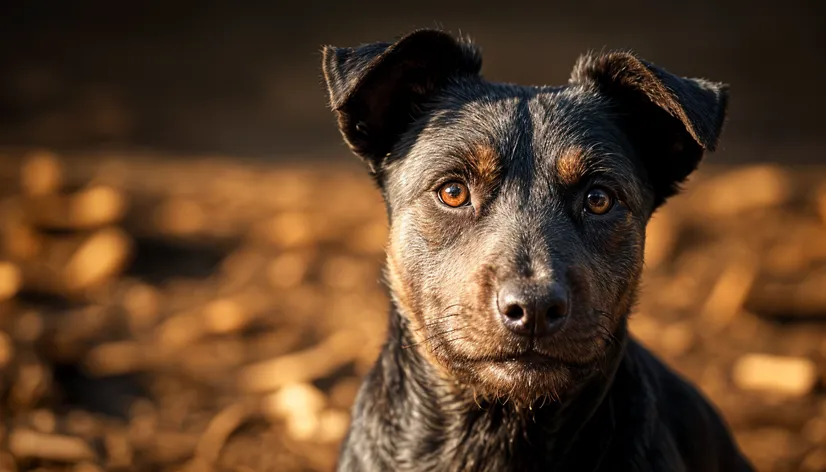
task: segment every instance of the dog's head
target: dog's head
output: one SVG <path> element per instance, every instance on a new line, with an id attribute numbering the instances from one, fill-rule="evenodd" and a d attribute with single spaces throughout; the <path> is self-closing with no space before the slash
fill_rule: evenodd
<path id="1" fill-rule="evenodd" d="M 420 29 L 393 43 L 375 43 L 356 48 L 324 48 L 323 68 L 332 105 L 345 141 L 367 164 L 384 195 L 391 221 L 387 274 L 396 305 L 410 326 L 418 348 L 443 372 L 485 396 L 530 401 L 544 395 L 559 395 L 600 368 L 612 344 L 621 343 L 642 268 L 646 223 L 654 210 L 678 190 L 678 186 L 697 166 L 705 150 L 715 148 L 725 114 L 727 91 L 723 84 L 675 76 L 624 51 L 584 56 L 575 64 L 569 85 L 554 88 L 491 83 L 480 77 L 481 55 L 473 44 L 438 31 Z"/>

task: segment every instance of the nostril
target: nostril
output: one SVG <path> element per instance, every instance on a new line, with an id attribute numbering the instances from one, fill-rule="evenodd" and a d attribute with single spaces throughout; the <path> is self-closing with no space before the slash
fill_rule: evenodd
<path id="1" fill-rule="evenodd" d="M 567 316 L 567 302 L 560 301 L 551 305 L 548 310 L 546 316 L 549 321 L 555 320 Z"/>
<path id="2" fill-rule="evenodd" d="M 522 307 L 514 304 L 507 307 L 504 313 L 505 317 L 511 320 L 521 320 L 524 316 L 524 311 Z"/>
<path id="3" fill-rule="evenodd" d="M 568 292 L 564 285 L 554 281 L 548 284 L 541 285 L 517 280 L 504 283 L 498 292 L 496 302 L 501 322 L 506 328 L 519 335 L 547 336 L 559 328 L 562 324 L 563 319 L 569 315 Z"/>

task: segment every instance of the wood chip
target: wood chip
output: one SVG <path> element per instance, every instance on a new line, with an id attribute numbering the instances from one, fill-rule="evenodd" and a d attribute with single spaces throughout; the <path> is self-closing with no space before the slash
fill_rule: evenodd
<path id="1" fill-rule="evenodd" d="M 291 248 L 305 246 L 314 241 L 316 237 L 312 222 L 306 213 L 298 212 L 286 212 L 260 224 L 255 231 L 259 238 L 278 247 Z"/>
<path id="2" fill-rule="evenodd" d="M 739 358 L 734 366 L 733 373 L 733 380 L 740 389 L 762 391 L 790 397 L 799 397 L 807 394 L 811 391 L 817 380 L 817 371 L 814 362 L 807 358 L 776 356 L 765 354 L 748 354 Z"/>
<path id="3" fill-rule="evenodd" d="M 171 317 L 157 327 L 155 335 L 159 347 L 165 353 L 169 353 L 174 351 L 201 338 L 206 332 L 203 321 L 203 318 L 196 313 L 190 312 L 184 312 Z"/>
<path id="4" fill-rule="evenodd" d="M 779 206 L 789 201 L 793 194 L 791 181 L 788 173 L 781 166 L 770 164 L 759 164 L 761 165 L 744 166 L 713 177 L 701 183 L 694 188 L 691 196 L 692 208 L 692 215 L 701 218 L 713 217 L 720 218 L 727 218 L 741 215 L 750 211 Z"/>
<path id="5" fill-rule="evenodd" d="M 99 284 L 103 281 L 119 272 L 123 268 L 129 257 L 131 249 L 131 242 L 129 236 L 121 230 L 116 228 L 107 228 L 96 233 L 82 244 L 67 262 L 63 272 L 67 287 L 71 290 L 82 290 Z"/>
<path id="6" fill-rule="evenodd" d="M 86 356 L 83 364 L 86 370 L 96 376 L 101 377 L 119 375 L 139 371 L 147 366 L 147 347 L 135 341 L 127 340 L 100 344 L 91 349 Z"/>
<path id="7" fill-rule="evenodd" d="M 123 305 L 128 315 L 128 321 L 130 328 L 133 333 L 139 333 L 152 327 L 157 320 L 160 311 L 161 297 L 157 289 L 149 285 L 141 283 L 137 283 L 130 287 L 125 294 L 123 301 Z"/>
<path id="8" fill-rule="evenodd" d="M 362 336 L 355 332 L 342 331 L 332 335 L 312 348 L 248 366 L 241 371 L 238 379 L 239 385 L 243 390 L 251 392 L 262 392 L 276 389 L 289 384 L 306 382 L 321 377 L 350 362 L 359 355 L 364 343 Z"/>
<path id="9" fill-rule="evenodd" d="M 46 195 L 52 193 L 58 192 L 63 184 L 63 170 L 60 162 L 58 158 L 55 154 L 45 150 L 35 150 L 26 155 L 21 166 L 21 186 L 24 193 L 28 195 Z"/>
<path id="10" fill-rule="evenodd" d="M 11 338 L 7 334 L 0 330 L 0 370 L 4 369 L 10 363 L 13 358 L 15 354 L 15 350 L 14 345 Z"/>
<path id="11" fill-rule="evenodd" d="M 734 258 L 718 279 L 702 310 L 703 320 L 707 322 L 710 330 L 720 330 L 729 325 L 734 318 L 742 309 L 751 288 L 758 274 L 758 265 L 755 260 L 748 256 Z"/>
<path id="12" fill-rule="evenodd" d="M 2 231 L 0 235 L 2 239 L 2 252 L 4 256 L 17 262 L 30 261 L 37 257 L 42 253 L 44 242 L 44 236 L 36 231 L 34 228 L 22 221 L 22 217 L 2 215 Z"/>
<path id="13" fill-rule="evenodd" d="M 130 237 L 119 228 L 111 227 L 88 234 L 74 234 L 66 236 L 57 236 L 40 239 L 38 253 L 31 259 L 16 261 L 22 273 L 23 285 L 27 289 L 58 295 L 70 295 L 99 286 L 121 272 L 129 259 L 132 247 Z"/>
<path id="14" fill-rule="evenodd" d="M 317 429 L 315 433 L 316 440 L 323 443 L 328 443 L 337 444 L 343 439 L 349 429 L 350 421 L 350 416 L 347 411 L 334 409 L 327 409 L 319 414 Z"/>
<path id="15" fill-rule="evenodd" d="M 15 265 L 6 261 L 0 261 L 0 301 L 7 300 L 15 296 L 21 287 L 22 283 L 22 277 L 19 268 Z"/>
<path id="16" fill-rule="evenodd" d="M 647 269 L 655 269 L 661 266 L 666 259 L 672 254 L 678 233 L 677 223 L 672 215 L 668 211 L 660 210 L 649 220 L 646 230 L 645 252 L 644 257 L 645 265 Z"/>
<path id="17" fill-rule="evenodd" d="M 44 365 L 39 362 L 33 361 L 26 361 L 18 367 L 17 377 L 16 381 L 12 384 L 9 395 L 11 403 L 20 409 L 25 409 L 38 403 L 51 388 L 51 376 Z"/>
<path id="18" fill-rule="evenodd" d="M 203 310 L 204 324 L 207 330 L 213 333 L 229 333 L 243 329 L 252 318 L 252 313 L 243 306 L 240 300 L 225 298 L 209 302 Z"/>
<path id="19" fill-rule="evenodd" d="M 65 422 L 66 432 L 87 439 L 91 439 L 99 435 L 102 426 L 92 414 L 84 410 L 76 409 L 70 411 L 65 417 Z"/>
<path id="20" fill-rule="evenodd" d="M 201 437 L 195 449 L 195 455 L 209 464 L 215 464 L 220 456 L 221 451 L 231 434 L 251 417 L 253 410 L 249 405 L 243 402 L 239 402 L 231 405 L 225 408 L 212 419 L 204 433 Z"/>
<path id="21" fill-rule="evenodd" d="M 301 284 L 308 270 L 311 259 L 311 255 L 307 252 L 292 251 L 281 254 L 270 262 L 267 267 L 267 276 L 271 285 L 275 287 L 284 289 L 296 287 Z"/>
<path id="22" fill-rule="evenodd" d="M 32 412 L 30 416 L 30 425 L 36 430 L 43 433 L 54 433 L 56 428 L 57 422 L 55 415 L 51 410 L 39 409 Z"/>
<path id="23" fill-rule="evenodd" d="M 306 383 L 298 383 L 284 386 L 276 392 L 271 394 L 264 399 L 262 405 L 262 410 L 266 416 L 272 419 L 282 419 L 299 414 L 318 414 L 326 405 L 327 401 L 325 395 L 318 388 Z"/>
<path id="24" fill-rule="evenodd" d="M 14 456 L 20 459 L 28 459 L 26 458 L 49 460 L 64 462 L 76 462 L 95 459 L 96 455 L 89 445 L 83 440 L 76 437 L 36 432 L 28 429 L 18 428 L 11 432 L 8 441 L 8 448 Z"/>
<path id="25" fill-rule="evenodd" d="M 154 217 L 154 222 L 158 229 L 163 233 L 179 236 L 195 234 L 203 229 L 207 220 L 207 214 L 204 208 L 197 202 L 190 199 L 180 198 L 176 198 L 163 203 L 156 211 Z"/>
<path id="26" fill-rule="evenodd" d="M 661 352 L 671 356 L 679 356 L 684 354 L 690 350 L 694 343 L 695 337 L 692 324 L 686 321 L 669 324 L 660 333 L 661 338 L 660 345 Z"/>
<path id="27" fill-rule="evenodd" d="M 107 455 L 106 465 L 108 470 L 119 469 L 124 469 L 128 470 L 132 469 L 134 452 L 131 444 L 129 440 L 128 432 L 120 429 L 114 430 L 109 429 L 104 436 L 104 444 Z"/>
<path id="28" fill-rule="evenodd" d="M 27 223 L 37 228 L 56 230 L 88 230 L 118 223 L 124 217 L 127 207 L 127 198 L 122 192 L 112 187 L 101 185 L 94 185 L 70 194 L 51 194 L 21 198 L 19 202 Z"/>
<path id="29" fill-rule="evenodd" d="M 199 437 L 193 434 L 169 431 L 158 431 L 154 437 L 154 443 L 150 453 L 155 461 L 162 463 L 171 463 L 190 458 L 198 443 Z"/>

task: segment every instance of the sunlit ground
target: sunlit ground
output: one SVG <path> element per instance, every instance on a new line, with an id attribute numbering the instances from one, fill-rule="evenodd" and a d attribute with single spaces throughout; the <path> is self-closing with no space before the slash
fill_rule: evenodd
<path id="1" fill-rule="evenodd" d="M 7 152 L 0 167 L 0 470 L 136 470 L 319 471 L 332 469 L 361 375 L 370 367 L 383 340 L 387 299 L 380 279 L 386 223 L 379 194 L 349 155 L 342 165 L 272 166 L 223 158 L 168 159 L 163 156 L 57 156 L 45 151 Z M 694 382 L 716 403 L 732 426 L 743 449 L 761 471 L 826 471 L 826 168 L 787 169 L 759 166 L 723 169 L 708 167 L 654 218 L 649 229 L 644 292 L 630 326 L 639 339 Z"/>

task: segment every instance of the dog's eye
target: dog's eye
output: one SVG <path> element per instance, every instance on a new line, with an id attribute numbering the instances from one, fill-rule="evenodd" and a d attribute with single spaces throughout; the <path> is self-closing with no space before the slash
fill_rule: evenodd
<path id="1" fill-rule="evenodd" d="M 438 190 L 438 196 L 441 202 L 450 207 L 459 207 L 468 204 L 470 201 L 470 193 L 468 187 L 462 183 L 453 181 L 445 184 Z"/>
<path id="2" fill-rule="evenodd" d="M 594 187 L 587 191 L 585 202 L 585 210 L 589 213 L 596 215 L 602 215 L 610 211 L 614 204 L 614 199 L 607 189 L 599 187 Z"/>

